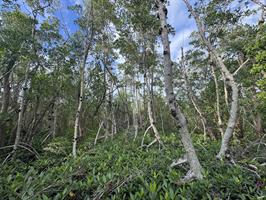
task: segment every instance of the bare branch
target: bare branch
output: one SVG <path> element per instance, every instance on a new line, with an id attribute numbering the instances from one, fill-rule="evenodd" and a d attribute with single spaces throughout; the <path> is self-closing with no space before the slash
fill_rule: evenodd
<path id="1" fill-rule="evenodd" d="M 246 61 L 242 63 L 239 67 L 233 74 L 233 76 L 237 75 L 238 71 L 242 68 L 248 63 L 250 59 L 247 59 Z"/>

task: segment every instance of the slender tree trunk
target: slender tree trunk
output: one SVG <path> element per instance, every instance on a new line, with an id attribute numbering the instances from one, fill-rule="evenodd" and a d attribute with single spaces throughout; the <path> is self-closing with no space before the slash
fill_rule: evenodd
<path id="1" fill-rule="evenodd" d="M 221 135 L 222 138 L 224 134 L 222 126 L 223 125 L 221 117 L 220 108 L 220 100 L 219 87 L 216 74 L 215 71 L 214 67 L 211 63 L 212 74 L 214 79 L 215 86 L 216 96 L 216 110 L 218 121 L 218 128 Z"/>
<path id="2" fill-rule="evenodd" d="M 135 78 L 135 76 L 132 81 L 133 82 L 132 85 L 133 97 L 132 101 L 133 105 L 133 118 L 134 134 L 134 141 L 136 140 L 138 133 L 138 127 L 139 129 L 138 122 L 138 95 L 137 86 Z"/>
<path id="3" fill-rule="evenodd" d="M 8 107 L 9 107 L 10 93 L 10 83 L 9 81 L 10 73 L 8 73 L 4 76 L 3 81 L 3 96 L 2 96 L 3 98 L 1 110 L 1 113 L 7 113 Z"/>
<path id="4" fill-rule="evenodd" d="M 199 106 L 196 102 L 197 102 L 196 98 L 193 93 L 192 87 L 189 81 L 187 72 L 186 71 L 184 59 L 184 55 L 183 48 L 181 48 L 181 66 L 184 74 L 184 78 L 187 92 L 188 97 L 192 103 L 196 111 L 199 115 L 201 121 L 204 134 L 204 140 L 208 139 L 207 138 L 207 132 L 211 139 L 215 139 L 215 137 L 212 131 L 212 130 L 208 124 L 208 123 L 204 114 L 201 110 Z"/>
<path id="5" fill-rule="evenodd" d="M 80 119 L 81 110 L 83 101 L 84 91 L 84 72 L 87 58 L 88 54 L 88 50 L 86 53 L 85 51 L 84 59 L 82 65 L 80 67 L 80 87 L 79 100 L 78 107 L 76 113 L 74 129 L 74 135 L 72 151 L 73 157 L 76 158 L 77 154 L 77 148 L 78 134 Z"/>
<path id="6" fill-rule="evenodd" d="M 164 72 L 165 90 L 167 101 L 169 105 L 171 113 L 176 122 L 180 124 L 180 131 L 181 139 L 185 149 L 187 155 L 187 159 L 191 169 L 185 178 L 188 179 L 194 178 L 201 179 L 203 178 L 202 173 L 202 168 L 199 161 L 194 148 L 191 137 L 188 131 L 187 123 L 186 119 L 179 106 L 177 102 L 174 94 L 173 87 L 172 66 L 173 64 L 170 57 L 170 44 L 168 36 L 168 28 L 166 19 L 165 6 L 162 1 L 157 1 L 159 9 L 159 14 L 161 26 L 161 36 L 164 52 L 163 50 L 164 60 Z"/>
<path id="7" fill-rule="evenodd" d="M 165 134 L 164 125 L 163 112 L 161 107 L 159 104 L 159 109 L 160 115 L 161 125 L 162 133 Z"/>
<path id="8" fill-rule="evenodd" d="M 30 66 L 28 63 L 26 70 L 24 82 L 21 94 L 20 100 L 20 104 L 18 112 L 19 112 L 18 116 L 17 125 L 16 136 L 14 145 L 13 150 L 11 153 L 12 157 L 12 160 L 14 160 L 16 155 L 16 151 L 17 151 L 21 136 L 21 131 L 23 115 L 23 110 L 25 106 L 25 98 L 26 92 L 28 88 L 27 88 L 29 72 L 30 68 Z"/>
<path id="9" fill-rule="evenodd" d="M 231 106 L 229 114 L 230 114 L 228 121 L 226 130 L 222 139 L 222 142 L 220 150 L 217 156 L 217 158 L 222 159 L 225 155 L 225 154 L 229 147 L 229 143 L 232 136 L 233 136 L 233 132 L 236 124 L 238 109 L 238 87 L 234 79 L 234 77 L 227 68 L 216 50 L 208 40 L 205 35 L 205 29 L 200 18 L 189 3 L 188 0 L 183 0 L 193 17 L 194 17 L 202 40 L 207 47 L 209 51 L 209 52 L 214 59 L 221 71 L 223 73 L 228 84 L 231 87 L 232 91 L 232 99 Z"/>
<path id="10" fill-rule="evenodd" d="M 102 121 L 99 125 L 99 127 L 94 141 L 94 145 L 98 144 L 97 143 L 97 141 L 99 137 L 100 132 L 104 124 L 104 121 Z"/>
<path id="11" fill-rule="evenodd" d="M 228 92 L 227 88 L 226 79 L 224 73 L 222 72 L 223 79 L 224 97 L 225 102 L 227 109 L 229 107 Z"/>
<path id="12" fill-rule="evenodd" d="M 20 99 L 18 114 L 17 126 L 15 142 L 14 143 L 13 150 L 10 155 L 12 156 L 12 160 L 16 159 L 15 158 L 17 149 L 18 149 L 19 143 L 21 139 L 21 132 L 22 122 L 25 105 L 26 105 L 25 98 L 29 79 L 30 68 L 31 64 L 29 62 L 26 67 L 25 74 L 24 82 L 22 88 Z M 32 29 L 31 33 L 31 37 L 33 41 L 31 49 L 36 55 L 37 51 L 35 45 L 35 43 L 36 27 L 34 23 Z M 34 13 L 34 20 L 38 19 L 37 18 L 37 13 Z"/>
<path id="13" fill-rule="evenodd" d="M 15 61 L 13 58 L 8 64 L 7 68 L 6 66 L 6 71 L 4 72 L 3 81 L 3 88 L 2 99 L 2 103 L 0 113 L 0 147 L 4 146 L 5 142 L 5 140 L 6 134 L 5 136 L 6 130 L 6 121 L 7 113 L 10 101 L 10 80 L 11 70 L 9 69 L 12 69 L 15 63 Z"/>
<path id="14" fill-rule="evenodd" d="M 57 115 L 58 109 L 57 107 L 58 105 L 56 100 L 55 103 L 53 113 L 53 127 L 52 132 L 52 136 L 54 139 L 57 134 L 57 123 L 58 113 Z"/>
<path id="15" fill-rule="evenodd" d="M 124 106 L 125 106 L 125 111 L 124 109 L 125 113 L 125 121 L 127 125 L 126 129 L 126 133 L 128 133 L 130 128 L 130 115 L 128 107 L 128 102 L 127 87 L 127 81 L 125 84 L 125 92 L 124 90 L 126 98 Z"/>
<path id="16" fill-rule="evenodd" d="M 155 142 L 156 141 L 161 145 L 163 144 L 160 138 L 160 135 L 158 130 L 155 124 L 156 124 L 154 117 L 153 111 L 152 100 L 150 89 L 149 83 L 147 79 L 147 77 L 145 77 L 143 78 L 147 80 L 145 82 L 147 83 L 146 87 L 147 85 L 147 95 L 148 107 L 147 105 L 148 109 L 148 114 L 149 120 L 151 127 L 153 130 L 155 138 Z M 150 146 L 149 144 L 148 146 Z"/>
<path id="17" fill-rule="evenodd" d="M 255 119 L 254 120 L 254 124 L 256 131 L 256 132 L 259 136 L 262 135 L 263 132 L 262 121 L 261 113 L 257 113 Z"/>
<path id="18" fill-rule="evenodd" d="M 83 57 L 84 55 L 82 62 L 80 66 L 80 89 L 78 107 L 76 113 L 74 128 L 74 133 L 72 150 L 72 154 L 75 159 L 77 155 L 77 147 L 78 133 L 80 118 L 82 105 L 83 101 L 84 91 L 84 74 L 87 60 L 89 52 L 94 34 L 94 24 L 92 23 L 91 27 L 90 28 L 90 37 L 88 38 L 89 34 L 85 39 L 83 47 L 84 49 Z M 91 2 L 90 11 L 91 22 L 93 22 L 93 10 L 93 5 L 91 1 L 90 4 Z"/>

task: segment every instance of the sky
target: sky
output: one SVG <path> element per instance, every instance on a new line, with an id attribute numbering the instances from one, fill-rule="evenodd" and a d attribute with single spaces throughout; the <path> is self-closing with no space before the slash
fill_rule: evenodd
<path id="1" fill-rule="evenodd" d="M 173 36 L 170 36 L 171 43 L 172 57 L 174 59 L 176 59 L 180 53 L 180 49 L 182 45 L 185 49 L 188 48 L 188 44 L 189 42 L 188 38 L 191 32 L 195 30 L 197 28 L 196 27 L 193 20 L 188 18 L 188 13 L 183 1 L 179 0 L 171 0 L 169 1 L 168 10 L 168 23 L 172 25 L 177 33 Z M 82 4 L 82 0 L 62 0 L 62 2 L 63 2 L 61 6 L 60 11 L 57 11 L 57 17 L 58 17 L 65 23 L 68 28 L 70 33 L 74 33 L 77 28 L 73 23 L 74 19 L 77 17 L 73 12 L 68 10 L 67 7 L 71 5 L 79 4 L 81 5 Z M 162 51 L 162 47 L 163 46 L 159 45 L 157 50 L 160 52 Z M 121 57 L 119 62 L 123 62 Z"/>
<path id="2" fill-rule="evenodd" d="M 194 20 L 188 17 L 188 12 L 186 7 L 182 0 L 169 0 L 168 11 L 168 23 L 174 28 L 176 32 L 174 36 L 170 36 L 171 46 L 170 45 L 172 58 L 175 62 L 180 56 L 180 50 L 182 46 L 186 52 L 189 47 L 189 37 L 192 32 L 196 30 L 196 26 Z M 72 6 L 76 4 L 82 5 L 82 0 L 61 0 L 61 4 L 56 12 L 56 16 L 60 19 L 61 23 L 64 24 L 70 34 L 75 32 L 78 27 L 74 24 L 74 20 L 78 17 L 74 12 L 69 10 L 67 6 Z M 254 15 L 243 20 L 245 23 L 252 24 L 257 23 L 259 17 L 259 13 L 258 15 Z M 18 0 L 22 6 L 22 10 L 27 11 L 26 5 L 23 0 Z M 255 4 L 251 2 L 249 6 L 253 9 L 259 9 Z M 162 47 L 160 44 L 157 49 L 158 52 L 162 52 Z M 62 28 L 61 32 L 64 36 L 66 33 Z M 238 1 L 234 1 L 237 3 L 231 7 L 237 6 Z M 0 6 L 2 1 L 0 0 Z M 120 58 L 121 61 L 124 60 Z"/>

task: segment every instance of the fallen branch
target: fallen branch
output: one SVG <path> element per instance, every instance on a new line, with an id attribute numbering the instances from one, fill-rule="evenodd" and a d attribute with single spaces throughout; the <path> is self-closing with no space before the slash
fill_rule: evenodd
<path id="1" fill-rule="evenodd" d="M 184 156 L 178 159 L 179 160 L 174 160 L 170 166 L 171 168 L 185 163 L 189 160 L 187 160 L 187 155 L 184 155 Z"/>
<path id="2" fill-rule="evenodd" d="M 39 154 L 33 147 L 26 143 L 20 142 L 18 145 L 18 147 L 22 148 L 26 150 L 35 155 L 38 160 L 40 156 Z M 2 165 L 5 164 L 8 159 L 13 155 L 13 151 L 9 153 L 2 163 Z M 13 148 L 14 146 L 15 145 L 10 145 L 8 146 L 7 146 L 0 148 L 0 150 L 3 149 L 9 148 Z"/>

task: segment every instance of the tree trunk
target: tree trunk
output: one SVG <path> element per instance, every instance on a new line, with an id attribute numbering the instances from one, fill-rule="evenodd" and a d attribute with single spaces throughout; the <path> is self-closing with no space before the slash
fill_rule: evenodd
<path id="1" fill-rule="evenodd" d="M 132 83 L 132 89 L 133 97 L 132 101 L 133 105 L 133 118 L 134 134 L 134 141 L 136 140 L 138 133 L 138 127 L 139 129 L 138 122 L 138 95 L 137 86 L 135 78 L 133 78 Z"/>
<path id="2" fill-rule="evenodd" d="M 212 74 L 214 79 L 215 86 L 216 96 L 216 110 L 218 121 L 218 128 L 220 132 L 221 136 L 222 138 L 224 134 L 222 126 L 223 125 L 222 122 L 220 110 L 220 100 L 219 87 L 216 74 L 215 71 L 214 67 L 211 63 Z"/>
<path id="3" fill-rule="evenodd" d="M 16 151 L 17 151 L 21 136 L 21 131 L 23 115 L 23 110 L 25 106 L 25 97 L 27 89 L 28 79 L 30 69 L 30 65 L 28 63 L 26 70 L 24 82 L 22 89 L 20 101 L 20 104 L 18 112 L 19 112 L 18 116 L 17 125 L 16 136 L 14 145 L 13 150 L 11 153 L 12 157 L 12 160 L 14 160 L 16 155 Z"/>
<path id="4" fill-rule="evenodd" d="M 84 72 L 87 58 L 88 54 L 88 51 L 86 51 L 84 55 L 84 59 L 82 65 L 80 67 L 80 87 L 79 100 L 78 107 L 76 113 L 74 129 L 74 135 L 72 151 L 73 157 L 76 158 L 77 154 L 77 146 L 78 134 L 80 119 L 81 110 L 83 101 L 84 91 Z"/>
<path id="5" fill-rule="evenodd" d="M 5 75 L 3 79 L 3 97 L 1 111 L 2 115 L 4 113 L 7 113 L 8 108 L 9 104 L 10 96 L 10 81 L 9 83 L 10 72 L 6 74 Z M 10 70 L 8 69 L 7 69 L 8 71 Z"/>
<path id="6" fill-rule="evenodd" d="M 77 155 L 77 146 L 78 134 L 79 124 L 81 112 L 82 105 L 83 101 L 84 91 L 84 73 L 88 56 L 92 41 L 94 34 L 94 24 L 92 23 L 91 27 L 90 28 L 90 37 L 88 38 L 89 34 L 85 39 L 83 47 L 84 49 L 83 57 L 84 55 L 82 62 L 80 66 L 80 87 L 79 100 L 78 107 L 76 113 L 74 129 L 74 133 L 72 150 L 72 154 L 75 159 Z M 91 1 L 90 11 L 90 15 L 91 19 L 89 19 L 93 22 L 93 5 Z"/>
<path id="7" fill-rule="evenodd" d="M 57 109 L 58 104 L 57 101 L 55 101 L 53 113 L 53 127 L 52 132 L 52 136 L 54 139 L 57 134 L 57 120 L 58 114 L 57 116 L 58 108 Z"/>
<path id="8" fill-rule="evenodd" d="M 0 147 L 1 147 L 5 144 L 5 140 L 6 134 L 5 136 L 6 130 L 6 121 L 7 113 L 10 101 L 10 78 L 11 70 L 13 67 L 15 63 L 15 59 L 12 59 L 8 64 L 4 73 L 3 80 L 3 86 L 2 103 L 0 113 L 1 114 L 0 117 L 1 122 L 0 123 Z"/>
<path id="9" fill-rule="evenodd" d="M 150 125 L 148 129 L 151 127 L 154 133 L 155 138 L 153 142 L 150 143 L 147 147 L 148 147 L 157 142 L 161 145 L 163 144 L 161 140 L 160 139 L 160 135 L 158 130 L 156 126 L 154 125 L 156 124 L 155 121 L 153 111 L 151 91 L 150 86 L 148 79 L 146 70 L 147 66 L 146 67 L 145 65 L 144 82 L 144 88 L 146 85 L 147 97 L 147 106 L 148 114 Z M 146 63 L 144 59 L 144 64 L 146 65 Z M 141 140 L 144 141 L 144 140 L 145 139 Z M 144 136 L 143 139 L 145 136 L 144 134 Z M 143 144 L 142 145 L 143 147 Z"/>
<path id="10" fill-rule="evenodd" d="M 235 81 L 233 76 L 227 68 L 216 50 L 208 40 L 205 35 L 205 29 L 200 18 L 189 3 L 188 0 L 183 0 L 193 17 L 194 17 L 202 40 L 207 47 L 209 52 L 214 59 L 217 65 L 220 69 L 223 74 L 224 74 L 226 81 L 231 88 L 232 90 L 232 99 L 231 106 L 229 114 L 230 114 L 228 121 L 226 130 L 222 139 L 222 142 L 220 150 L 217 156 L 217 158 L 222 159 L 225 155 L 225 154 L 229 147 L 229 143 L 232 136 L 236 124 L 238 108 L 238 87 Z"/>
<path id="11" fill-rule="evenodd" d="M 199 161 L 194 148 L 191 137 L 188 131 L 187 122 L 185 117 L 177 103 L 174 93 L 173 89 L 172 66 L 173 64 L 170 57 L 170 44 L 168 36 L 168 28 L 166 20 L 165 6 L 161 1 L 157 1 L 159 8 L 159 13 L 161 28 L 161 36 L 164 52 L 163 50 L 164 60 L 164 72 L 165 90 L 167 101 L 169 105 L 171 113 L 173 117 L 180 126 L 180 131 L 181 139 L 185 149 L 190 167 L 191 171 L 187 175 L 188 180 L 192 178 L 203 179 L 202 172 L 202 168 Z"/>
<path id="12" fill-rule="evenodd" d="M 18 113 L 19 111 L 17 123 L 16 136 L 13 148 L 13 150 L 10 155 L 12 156 L 12 160 L 16 159 L 15 158 L 17 149 L 18 149 L 19 143 L 21 139 L 21 131 L 23 115 L 24 111 L 23 113 L 26 104 L 25 103 L 25 98 L 27 89 L 30 70 L 30 64 L 29 62 L 26 66 L 24 82 L 22 88 L 20 99 L 19 108 Z M 31 49 L 34 53 L 35 55 L 37 52 L 34 41 L 35 40 L 36 32 L 36 26 L 34 23 L 31 32 L 31 37 L 33 41 Z M 37 18 L 37 13 L 34 13 L 34 20 L 38 19 Z"/>
<path id="13" fill-rule="evenodd" d="M 258 112 L 256 115 L 254 122 L 254 127 L 255 125 L 256 132 L 259 136 L 262 135 L 263 132 L 262 121 L 261 113 Z"/>

